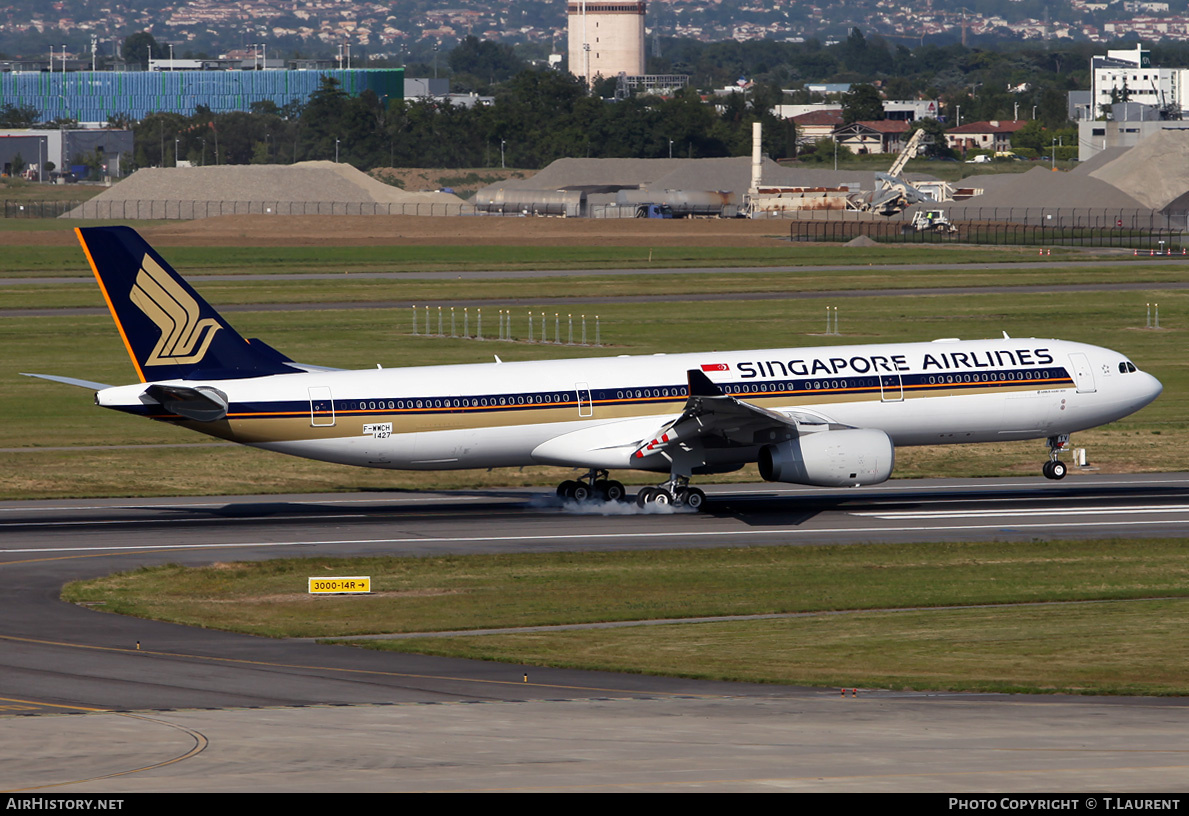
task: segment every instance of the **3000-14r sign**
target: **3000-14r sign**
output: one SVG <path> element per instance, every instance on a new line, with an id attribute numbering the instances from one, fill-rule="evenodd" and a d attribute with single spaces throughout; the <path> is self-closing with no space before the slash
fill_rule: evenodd
<path id="1" fill-rule="evenodd" d="M 308 584 L 310 594 L 350 594 L 371 593 L 369 576 L 352 576 L 350 577 L 309 577 Z"/>

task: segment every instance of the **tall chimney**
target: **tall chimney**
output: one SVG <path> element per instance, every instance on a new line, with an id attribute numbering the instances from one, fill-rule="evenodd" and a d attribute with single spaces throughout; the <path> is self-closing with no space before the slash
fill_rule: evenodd
<path id="1" fill-rule="evenodd" d="M 762 181 L 762 127 L 760 122 L 754 122 L 752 129 L 752 171 L 750 192 L 755 195 Z"/>

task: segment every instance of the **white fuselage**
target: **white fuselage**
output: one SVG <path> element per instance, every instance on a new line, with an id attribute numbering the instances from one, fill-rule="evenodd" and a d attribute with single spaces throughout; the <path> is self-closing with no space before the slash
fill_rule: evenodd
<path id="1" fill-rule="evenodd" d="M 807 422 L 818 421 L 885 431 L 896 446 L 1043 438 L 1093 427 L 1122 418 L 1154 400 L 1162 385 L 1112 350 L 1057 339 L 1007 339 L 781 349 L 287 374 L 244 379 L 184 382 L 219 389 L 230 403 L 226 418 L 213 423 L 184 420 L 143 398 L 145 383 L 106 389 L 96 395 L 100 405 L 172 422 L 206 433 L 266 449 L 314 459 L 363 466 L 423 470 L 552 464 L 596 468 L 667 469 L 656 457 L 631 458 L 638 446 L 680 413 L 686 403 L 687 370 L 698 369 L 732 397 Z M 723 467 L 755 460 L 755 450 L 734 448 L 714 454 Z"/>

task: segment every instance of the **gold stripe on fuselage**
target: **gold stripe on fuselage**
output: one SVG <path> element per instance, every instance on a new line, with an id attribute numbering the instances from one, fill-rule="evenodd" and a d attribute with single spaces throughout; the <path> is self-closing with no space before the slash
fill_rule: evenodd
<path id="1" fill-rule="evenodd" d="M 686 397 L 668 400 L 612 399 L 595 402 L 591 416 L 580 416 L 577 404 L 472 407 L 389 409 L 385 408 L 336 410 L 333 425 L 312 425 L 310 411 L 279 413 L 230 413 L 226 419 L 215 422 L 199 422 L 164 416 L 158 418 L 194 430 L 228 440 L 250 444 L 352 437 L 362 435 L 364 424 L 392 423 L 392 435 L 458 430 L 627 419 L 678 414 L 684 409 Z M 817 409 L 825 405 L 884 402 L 877 393 L 857 388 L 796 394 L 778 392 L 737 395 L 743 402 L 771 410 Z M 1036 392 L 1039 382 L 1020 381 L 996 382 L 913 386 L 904 386 L 904 401 L 941 397 Z M 319 422 L 330 421 L 330 413 L 318 413 Z M 927 389 L 928 393 L 913 392 L 915 388 Z"/>

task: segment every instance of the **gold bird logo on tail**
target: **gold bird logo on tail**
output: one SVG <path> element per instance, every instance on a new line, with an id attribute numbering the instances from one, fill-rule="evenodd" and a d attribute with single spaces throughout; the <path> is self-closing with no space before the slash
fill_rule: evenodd
<path id="1" fill-rule="evenodd" d="M 200 310 L 197 302 L 157 263 L 146 254 L 128 298 L 161 329 L 161 336 L 145 363 L 147 365 L 175 365 L 196 363 L 202 360 L 215 334 L 221 327 L 214 318 L 199 319 Z"/>

